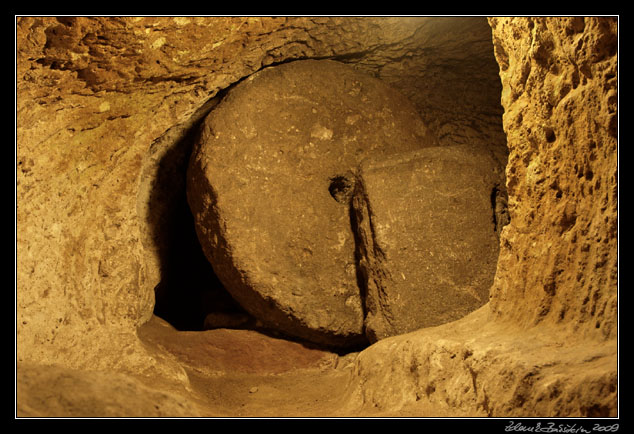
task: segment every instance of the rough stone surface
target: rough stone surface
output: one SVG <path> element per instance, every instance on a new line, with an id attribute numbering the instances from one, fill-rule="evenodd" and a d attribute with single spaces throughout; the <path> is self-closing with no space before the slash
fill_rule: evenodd
<path id="1" fill-rule="evenodd" d="M 346 192 L 351 193 L 351 173 L 362 159 L 372 155 L 380 159 L 392 153 L 416 149 L 433 144 L 416 110 L 401 94 L 377 80 L 338 62 L 305 60 L 288 63 L 262 70 L 236 86 L 208 116 L 203 125 L 198 145 L 193 153 L 188 172 L 187 194 L 202 248 L 226 288 L 241 305 L 262 322 L 289 334 L 321 343 L 343 346 L 357 344 L 363 334 L 363 307 L 356 274 L 355 247 Z"/>
<path id="2" fill-rule="evenodd" d="M 472 147 L 450 146 L 446 147 L 432 147 L 379 160 L 369 159 L 363 162 L 355 189 L 353 201 L 355 230 L 357 234 L 359 265 L 365 293 L 365 331 L 371 342 L 425 327 L 435 326 L 459 319 L 487 302 L 497 263 L 498 245 L 495 200 L 497 191 L 504 189 L 504 168 L 492 155 Z"/>
<path id="3" fill-rule="evenodd" d="M 573 333 L 601 339 L 615 338 L 617 331 L 617 243 L 618 237 L 617 202 L 618 182 L 617 161 L 617 20 L 609 17 L 597 18 L 554 18 L 490 19 L 503 87 L 502 100 L 505 109 L 504 122 L 510 153 L 506 171 L 511 222 L 502 233 L 498 269 L 492 292 L 492 309 L 499 318 L 512 319 L 527 326 L 545 322 L 566 327 Z"/>
<path id="4" fill-rule="evenodd" d="M 618 387 L 617 352 L 616 341 L 586 341 L 556 332 L 549 326 L 526 329 L 513 322 L 492 322 L 488 304 L 463 319 L 447 324 L 381 340 L 359 354 L 355 361 L 353 379 L 348 387 L 351 395 L 348 405 L 358 404 L 358 413 L 364 414 L 368 411 L 421 415 L 424 410 L 423 402 L 434 405 L 440 415 L 443 410 L 472 417 L 616 417 L 618 413 L 617 397 Z"/>
<path id="5" fill-rule="evenodd" d="M 333 365 L 336 361 L 337 355 L 327 351 L 308 347 L 299 343 L 249 330 L 219 328 L 202 332 L 179 332 L 159 318 L 154 317 L 139 330 L 139 337 L 148 344 L 164 347 L 179 360 L 184 367 L 211 375 L 221 375 L 228 372 L 266 375 L 285 373 L 291 371 Z"/>
<path id="6" fill-rule="evenodd" d="M 415 104 L 423 120 L 441 145 L 465 145 L 481 147 L 499 152 L 502 157 L 506 158 L 506 138 L 499 122 L 503 112 L 500 102 L 501 84 L 498 77 L 498 67 L 491 49 L 491 28 L 482 20 L 476 17 L 444 17 L 424 18 L 416 17 L 400 18 L 390 18 L 399 28 L 376 32 L 394 38 L 400 35 L 398 43 L 386 45 L 377 50 L 370 50 L 363 56 L 355 60 L 355 66 L 372 73 L 378 78 L 401 90 Z"/>
<path id="7" fill-rule="evenodd" d="M 16 26 L 16 306 L 17 416 L 169 415 L 208 416 L 450 416 L 481 415 L 554 417 L 618 415 L 617 295 L 617 19 L 608 17 L 500 18 L 468 17 L 269 17 L 17 17 Z M 165 348 L 142 341 L 135 330 L 152 318 L 155 288 L 163 279 L 162 241 L 178 235 L 170 221 L 152 213 L 177 206 L 167 182 L 157 182 L 162 167 L 173 167 L 173 185 L 182 185 L 186 169 L 171 156 L 188 154 L 182 137 L 212 96 L 267 64 L 307 58 L 333 58 L 375 75 L 409 97 L 441 144 L 468 144 L 505 151 L 507 137 L 510 161 L 507 169 L 511 223 L 503 230 L 499 265 L 489 304 L 462 320 L 383 340 L 361 352 L 338 358 L 336 368 L 291 371 L 276 375 L 233 373 L 210 375 L 195 370 Z"/>
<path id="8" fill-rule="evenodd" d="M 124 418 L 197 417 L 201 415 L 198 408 L 185 391 L 173 392 L 168 384 L 158 381 L 153 384 L 136 377 L 117 372 L 98 370 L 77 370 L 56 366 L 44 366 L 36 364 L 25 363 L 19 365 L 16 385 L 17 411 L 17 418 L 105 418 Z"/>

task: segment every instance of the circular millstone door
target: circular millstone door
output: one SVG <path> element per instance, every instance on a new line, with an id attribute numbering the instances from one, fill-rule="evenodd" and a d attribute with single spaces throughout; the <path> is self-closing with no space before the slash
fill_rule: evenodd
<path id="1" fill-rule="evenodd" d="M 264 69 L 236 85 L 207 117 L 190 161 L 187 190 L 188 200 L 194 216 L 198 237 L 206 256 L 226 288 L 241 305 L 264 324 L 287 334 L 322 344 L 337 346 L 356 345 L 364 340 L 364 307 L 357 279 L 354 236 L 351 229 L 349 198 L 358 164 L 366 157 L 376 157 L 430 146 L 425 127 L 413 105 L 403 96 L 380 81 L 338 62 L 306 60 L 288 63 Z"/>

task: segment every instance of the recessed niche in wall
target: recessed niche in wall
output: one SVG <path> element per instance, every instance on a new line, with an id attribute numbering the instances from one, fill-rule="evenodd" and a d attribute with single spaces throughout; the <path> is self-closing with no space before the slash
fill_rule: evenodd
<path id="1" fill-rule="evenodd" d="M 180 330 L 202 330 L 210 328 L 254 328 L 259 323 L 226 290 L 201 248 L 194 226 L 194 219 L 186 198 L 186 180 L 188 163 L 203 120 L 228 92 L 224 92 L 211 100 L 188 121 L 166 132 L 150 149 L 142 182 L 146 184 L 147 208 L 146 214 L 152 247 L 157 253 L 161 278 L 155 290 L 156 298 L 154 313 Z M 487 55 L 462 69 L 457 59 L 468 58 L 470 46 L 466 44 L 463 52 L 452 51 L 443 59 L 442 44 L 430 47 L 414 47 L 415 52 L 430 56 L 427 69 L 418 71 L 401 67 L 410 63 L 407 55 L 395 58 L 394 65 L 385 65 L 377 70 L 370 60 L 372 55 L 334 59 L 380 78 L 383 74 L 393 85 L 410 86 L 399 91 L 413 99 L 418 110 L 426 110 L 422 116 L 439 146 L 471 146 L 490 153 L 502 172 L 505 164 L 506 152 L 499 100 L 501 87 L 493 54 L 493 46 L 489 39 Z M 490 202 L 492 231 L 498 234 L 504 224 L 508 223 L 504 185 L 502 181 L 490 191 L 487 198 Z M 350 201 L 354 188 L 354 174 L 341 175 L 333 172 L 324 190 L 335 202 Z M 450 105 L 436 94 L 428 99 L 416 92 L 434 92 L 425 83 L 440 72 L 446 71 L 447 79 L 438 90 L 449 93 L 451 98 L 459 96 L 454 91 L 458 82 L 461 98 Z M 477 41 L 477 52 L 481 53 L 484 42 Z M 359 292 L 363 298 L 367 289 L 359 288 Z M 403 77 L 399 78 L 395 73 L 402 70 Z M 443 107 L 428 105 L 442 102 Z M 452 105 L 450 114 L 445 108 Z M 447 71 L 452 64 L 456 68 Z"/>

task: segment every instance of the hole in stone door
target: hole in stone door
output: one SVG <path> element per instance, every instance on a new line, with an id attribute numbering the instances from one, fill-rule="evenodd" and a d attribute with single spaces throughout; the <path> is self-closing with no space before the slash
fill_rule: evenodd
<path id="1" fill-rule="evenodd" d="M 328 188 L 331 196 L 338 202 L 344 204 L 348 204 L 351 196 L 352 196 L 354 184 L 352 180 L 354 175 L 349 174 L 345 176 L 343 175 L 338 175 L 334 176 L 329 179 L 330 183 Z"/>

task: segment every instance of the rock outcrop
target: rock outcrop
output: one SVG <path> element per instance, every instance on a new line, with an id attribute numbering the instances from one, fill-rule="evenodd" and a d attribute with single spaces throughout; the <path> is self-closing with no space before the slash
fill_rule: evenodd
<path id="1" fill-rule="evenodd" d="M 548 327 L 524 328 L 512 322 L 495 321 L 491 317 L 488 304 L 466 317 L 447 324 L 381 340 L 359 354 L 355 361 L 354 372 L 348 385 L 350 397 L 348 405 L 356 406 L 358 413 L 399 414 L 421 416 L 425 404 L 434 404 L 434 413 L 474 417 L 616 417 L 618 412 L 618 374 L 616 357 L 617 341 L 584 341 Z"/>
<path id="2" fill-rule="evenodd" d="M 494 46 L 504 89 L 501 100 L 505 109 L 504 122 L 510 153 L 506 171 L 511 223 L 503 232 L 497 275 L 492 290 L 491 308 L 496 316 L 530 326 L 544 322 L 570 329 L 572 333 L 602 339 L 614 339 L 617 332 L 617 194 L 618 190 L 617 151 L 617 20 L 609 17 L 597 18 L 574 17 L 554 19 L 537 18 L 491 19 Z"/>

